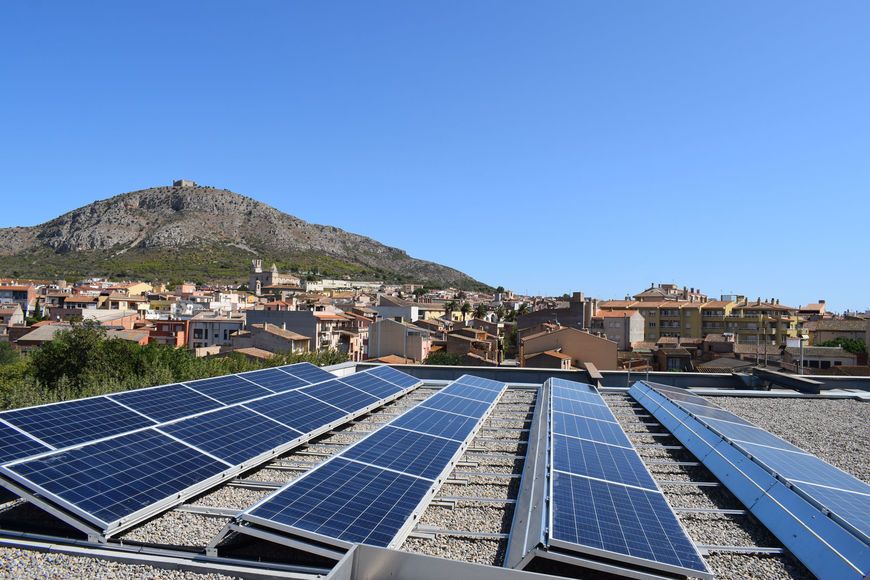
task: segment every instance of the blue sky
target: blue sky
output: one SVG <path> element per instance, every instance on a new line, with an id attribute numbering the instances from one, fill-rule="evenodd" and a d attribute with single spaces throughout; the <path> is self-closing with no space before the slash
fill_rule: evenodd
<path id="1" fill-rule="evenodd" d="M 412 255 L 457 267 L 488 283 L 536 294 L 579 290 L 602 297 L 619 297 L 659 280 L 699 287 L 711 295 L 727 292 L 770 297 L 795 305 L 826 298 L 834 309 L 870 307 L 870 233 L 870 2 L 751 2 L 281 2 L 4 2 L 0 8 L 0 227 L 36 224 L 96 199 L 185 178 L 243 193 L 310 221 L 338 226 L 407 250 Z"/>

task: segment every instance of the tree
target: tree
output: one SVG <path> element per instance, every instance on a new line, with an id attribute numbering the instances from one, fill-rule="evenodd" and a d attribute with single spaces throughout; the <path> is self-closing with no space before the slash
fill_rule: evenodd
<path id="1" fill-rule="evenodd" d="M 73 324 L 70 330 L 61 332 L 55 335 L 54 339 L 33 352 L 30 358 L 33 376 L 44 385 L 54 389 L 63 377 L 74 387 L 80 387 L 83 383 L 86 374 L 95 370 L 101 340 L 105 339 L 106 331 L 94 321 Z"/>
<path id="2" fill-rule="evenodd" d="M 14 349 L 10 343 L 6 342 L 0 342 L 0 365 L 5 365 L 12 364 L 18 361 L 20 356 Z"/>
<path id="3" fill-rule="evenodd" d="M 496 293 L 500 293 L 500 294 L 505 292 L 505 288 L 502 286 L 498 286 L 496 289 Z"/>
<path id="4" fill-rule="evenodd" d="M 485 305 L 481 303 L 477 305 L 474 309 L 474 317 L 479 319 L 483 319 L 486 315 L 488 311 Z"/>
<path id="5" fill-rule="evenodd" d="M 471 313 L 473 309 L 471 305 L 467 302 L 464 302 L 461 307 L 460 310 L 461 314 L 463 315 L 463 319 L 467 319 L 467 316 Z"/>
<path id="6" fill-rule="evenodd" d="M 413 292 L 414 296 L 418 298 L 426 294 L 426 290 L 422 287 L 418 288 L 416 288 Z"/>
<path id="7" fill-rule="evenodd" d="M 444 304 L 444 310 L 446 319 L 451 317 L 451 313 L 457 310 L 457 306 L 456 302 L 452 300 Z"/>
<path id="8" fill-rule="evenodd" d="M 528 304 L 524 302 L 520 306 L 517 312 L 518 315 L 524 315 L 528 313 L 529 311 L 529 306 Z"/>
<path id="9" fill-rule="evenodd" d="M 831 340 L 822 342 L 817 346 L 832 347 L 836 347 L 838 346 L 851 353 L 860 355 L 866 351 L 866 342 L 860 339 L 852 339 L 842 337 Z"/>
<path id="10" fill-rule="evenodd" d="M 424 361 L 424 365 L 444 365 L 461 366 L 464 362 L 463 356 L 455 353 L 449 353 L 445 351 L 437 351 L 429 354 Z"/>

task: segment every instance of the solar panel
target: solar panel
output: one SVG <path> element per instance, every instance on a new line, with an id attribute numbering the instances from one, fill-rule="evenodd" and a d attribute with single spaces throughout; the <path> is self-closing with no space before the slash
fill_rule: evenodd
<path id="1" fill-rule="evenodd" d="M 631 443 L 618 423 L 605 421 L 554 411 L 552 417 L 554 433 L 567 435 L 579 438 L 626 447 L 631 447 Z"/>
<path id="2" fill-rule="evenodd" d="M 244 378 L 274 392 L 283 392 L 301 387 L 310 384 L 310 383 L 279 368 L 269 368 L 240 374 L 239 376 Z"/>
<path id="3" fill-rule="evenodd" d="M 344 547 L 356 542 L 390 547 L 411 521 L 409 517 L 432 497 L 432 491 L 467 444 L 468 439 L 506 387 L 503 383 L 500 391 L 465 385 L 452 385 L 380 428 L 240 515 L 239 520 L 244 523 L 255 524 L 311 539 L 311 534 L 316 534 L 315 541 L 325 541 Z M 443 394 L 454 386 L 484 393 L 493 399 L 489 404 Z M 453 407 L 466 401 L 474 406 L 463 409 L 478 415 L 471 418 L 424 406 L 431 401 L 438 400 L 440 405 Z"/>
<path id="4" fill-rule="evenodd" d="M 300 363 L 284 367 L 277 367 L 281 370 L 310 383 L 317 383 L 336 378 L 335 375 L 316 366 L 310 363 Z"/>
<path id="5" fill-rule="evenodd" d="M 342 453 L 341 457 L 430 479 L 435 479 L 460 446 L 460 442 L 430 435 L 399 429 L 388 425 L 376 431 Z"/>
<path id="6" fill-rule="evenodd" d="M 661 493 L 604 482 L 556 472 L 553 481 L 553 499 L 560 509 L 554 509 L 552 539 L 648 561 L 652 565 L 664 564 L 689 570 L 707 572 L 706 566 Z"/>
<path id="7" fill-rule="evenodd" d="M 256 385 L 235 375 L 224 376 L 187 382 L 184 384 L 209 397 L 228 405 L 272 394 L 272 391 Z"/>
<path id="8" fill-rule="evenodd" d="M 158 422 L 164 422 L 222 407 L 221 403 L 203 395 L 184 385 L 176 384 L 146 389 L 138 389 L 110 395 L 109 398 L 145 415 Z"/>
<path id="9" fill-rule="evenodd" d="M 167 499 L 196 483 L 217 475 L 226 470 L 228 466 L 160 433 L 153 429 L 147 429 L 41 458 L 28 460 L 3 467 L 15 478 L 39 487 L 42 494 L 52 496 L 70 506 L 84 517 L 102 525 L 108 525 L 156 502 Z"/>
<path id="10" fill-rule="evenodd" d="M 465 375 L 456 380 L 456 384 L 464 384 L 496 392 L 501 392 L 504 384 L 497 381 L 471 375 Z"/>
<path id="11" fill-rule="evenodd" d="M 326 425 L 345 416 L 346 412 L 333 406 L 313 398 L 300 391 L 291 391 L 284 393 L 247 403 L 244 406 L 260 413 L 301 432 L 310 432 L 321 426 Z"/>
<path id="12" fill-rule="evenodd" d="M 322 465 L 317 471 L 317 477 L 303 477 L 295 485 L 288 487 L 257 506 L 249 514 L 249 519 L 269 524 L 295 528 L 350 543 L 361 543 L 386 547 L 404 525 L 431 486 L 431 481 L 337 458 Z"/>
<path id="13" fill-rule="evenodd" d="M 553 468 L 564 472 L 647 489 L 655 491 L 657 488 L 654 481 L 634 449 L 593 442 L 555 434 L 553 438 Z"/>
<path id="14" fill-rule="evenodd" d="M 483 415 L 489 407 L 488 403 L 468 399 L 448 394 L 442 391 L 430 397 L 421 403 L 423 407 L 441 410 L 470 417 L 479 417 Z"/>
<path id="15" fill-rule="evenodd" d="M 672 397 L 672 391 L 638 382 L 630 390 L 630 394 L 657 418 L 697 457 L 818 577 L 859 577 L 870 572 L 870 486 L 865 483 L 757 427 L 698 415 L 685 401 Z M 719 408 L 708 402 L 709 408 Z"/>
<path id="16" fill-rule="evenodd" d="M 228 475 L 235 474 L 268 457 L 349 417 L 349 413 L 301 392 L 307 390 L 317 391 L 321 385 L 310 385 L 283 393 L 274 393 L 235 376 L 195 382 L 196 387 L 229 401 L 245 394 L 259 397 L 226 406 L 186 385 L 172 385 L 116 395 L 131 409 L 105 397 L 9 412 L 18 420 L 32 422 L 30 426 L 67 441 L 86 426 L 99 436 L 111 432 L 123 417 L 133 417 L 138 430 L 116 434 L 71 450 L 50 450 L 0 420 L 0 442 L 7 441 L 5 449 L 13 459 L 0 468 L 6 481 L 11 479 L 34 496 L 32 501 L 78 528 L 87 520 L 96 532 L 107 536 L 127 528 L 194 493 L 204 490 Z M 364 398 L 366 404 L 384 402 L 386 397 L 376 398 L 333 379 L 330 393 L 341 397 L 343 390 L 353 393 L 354 402 Z M 157 424 L 131 408 L 134 406 L 163 418 L 200 409 L 202 404 L 218 408 Z M 64 412 L 71 417 L 53 430 L 35 420 L 41 418 L 64 417 Z M 404 392 L 391 386 L 389 398 Z M 32 452 L 44 452 L 39 458 L 28 457 Z"/>
<path id="17" fill-rule="evenodd" d="M 243 407 L 235 406 L 188 418 L 159 428 L 161 432 L 168 434 L 231 464 L 240 464 L 288 443 L 299 437 L 301 433 Z"/>
<path id="18" fill-rule="evenodd" d="M 378 398 L 372 396 L 340 381 L 336 379 L 310 386 L 305 388 L 303 392 L 308 395 L 342 409 L 348 412 L 360 409 L 377 402 Z"/>
<path id="19" fill-rule="evenodd" d="M 559 396 L 553 396 L 552 401 L 553 410 L 564 413 L 578 416 L 616 423 L 615 418 L 612 413 L 607 407 L 578 400 L 574 400 Z"/>
<path id="20" fill-rule="evenodd" d="M 549 426 L 549 439 L 551 454 L 549 469 L 551 519 L 547 545 L 665 571 L 695 575 L 710 576 L 709 571 L 641 459 L 602 398 L 591 385 L 550 379 L 551 420 Z"/>
<path id="21" fill-rule="evenodd" d="M 56 447 L 65 447 L 153 425 L 155 422 L 104 397 L 92 398 L 14 410 L 0 414 L 0 419 L 34 436 L 44 442 Z"/>
<path id="22" fill-rule="evenodd" d="M 380 366 L 366 371 L 366 373 L 381 378 L 397 385 L 404 389 L 410 387 L 419 382 L 419 379 L 416 378 L 392 368 L 388 366 Z"/>
<path id="23" fill-rule="evenodd" d="M 477 423 L 478 419 L 418 406 L 391 423 L 394 426 L 429 434 L 461 441 L 473 430 Z"/>
<path id="24" fill-rule="evenodd" d="M 372 375 L 366 372 L 357 373 L 341 378 L 341 382 L 348 384 L 371 395 L 379 398 L 388 396 L 400 392 L 403 388 L 396 385 L 385 380 Z"/>
<path id="25" fill-rule="evenodd" d="M 460 384 L 454 384 L 442 389 L 443 393 L 454 395 L 486 403 L 490 403 L 498 397 L 498 393 L 487 389 Z"/>
<path id="26" fill-rule="evenodd" d="M 48 447 L 4 423 L 0 422 L 0 462 L 5 462 L 47 451 L 52 449 Z"/>

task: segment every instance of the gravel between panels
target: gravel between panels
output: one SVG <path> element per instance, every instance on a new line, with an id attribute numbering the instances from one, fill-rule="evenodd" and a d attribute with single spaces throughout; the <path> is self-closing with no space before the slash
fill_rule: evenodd
<path id="1" fill-rule="evenodd" d="M 474 539 L 444 536 L 439 536 L 432 539 L 408 538 L 400 549 L 423 554 L 460 561 L 465 561 L 496 566 L 500 566 L 503 561 L 507 543 L 506 540 Z"/>
<path id="2" fill-rule="evenodd" d="M 213 517 L 190 513 L 171 511 L 142 525 L 124 533 L 120 536 L 120 540 L 181 546 L 204 547 L 211 541 L 229 520 L 228 518 Z"/>

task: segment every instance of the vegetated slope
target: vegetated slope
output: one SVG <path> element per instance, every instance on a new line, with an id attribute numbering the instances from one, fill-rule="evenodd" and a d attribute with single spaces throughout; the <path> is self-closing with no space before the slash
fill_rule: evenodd
<path id="1" fill-rule="evenodd" d="M 330 226 L 309 223 L 248 197 L 224 189 L 197 187 L 158 187 L 123 194 L 82 207 L 38 226 L 0 228 L 0 276 L 19 277 L 64 277 L 109 276 L 123 278 L 225 280 L 246 280 L 251 258 L 262 257 L 265 263 L 277 262 L 281 268 L 318 273 L 327 277 L 349 276 L 472 288 L 485 286 L 460 271 L 435 263 L 413 258 L 402 250 L 384 245 L 375 240 Z"/>

